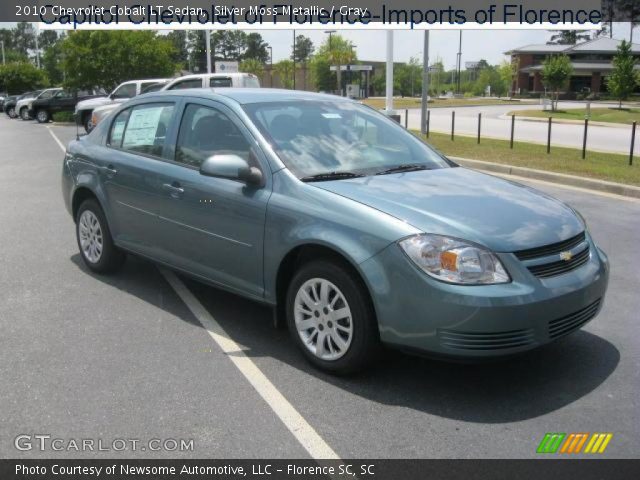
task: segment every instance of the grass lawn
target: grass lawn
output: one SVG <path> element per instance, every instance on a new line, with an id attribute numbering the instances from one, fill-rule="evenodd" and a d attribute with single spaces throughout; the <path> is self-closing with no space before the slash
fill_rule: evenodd
<path id="1" fill-rule="evenodd" d="M 591 108 L 591 112 L 590 121 L 631 124 L 635 121 L 640 122 L 640 108 L 625 108 L 621 109 L 615 108 Z M 544 118 L 551 116 L 554 118 L 575 120 L 584 121 L 586 109 L 582 108 L 576 109 L 559 110 L 554 112 L 537 110 L 525 110 L 510 112 L 509 115 L 514 114 L 517 116 L 522 116 Z"/>
<path id="2" fill-rule="evenodd" d="M 575 175 L 640 186 L 640 158 L 634 158 L 634 166 L 628 166 L 628 156 L 624 155 L 591 152 L 587 151 L 586 160 L 581 159 L 581 150 L 551 146 L 551 154 L 546 154 L 546 146 L 522 142 L 515 142 L 513 151 L 509 147 L 509 141 L 489 139 L 482 139 L 480 146 L 476 142 L 476 137 L 455 136 L 455 141 L 451 141 L 450 135 L 432 132 L 426 141 L 447 155 L 543 170 Z"/>
<path id="3" fill-rule="evenodd" d="M 493 98 L 474 98 L 470 99 L 460 98 L 452 98 L 450 99 L 432 99 L 429 103 L 430 108 L 465 106 L 479 106 L 502 105 L 513 105 L 531 102 Z M 421 104 L 421 99 L 408 97 L 398 98 L 394 98 L 394 109 L 420 108 Z M 381 109 L 385 108 L 385 98 L 369 98 L 362 101 L 366 104 L 377 109 Z"/>

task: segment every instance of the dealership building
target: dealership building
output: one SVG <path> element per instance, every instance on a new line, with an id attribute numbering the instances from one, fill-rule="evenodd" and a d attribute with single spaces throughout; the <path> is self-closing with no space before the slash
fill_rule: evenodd
<path id="1" fill-rule="evenodd" d="M 600 38 L 573 45 L 552 45 L 548 44 L 534 45 L 529 45 L 511 50 L 504 53 L 511 56 L 512 62 L 517 65 L 518 70 L 513 82 L 512 91 L 517 94 L 532 94 L 545 93 L 542 77 L 543 62 L 548 56 L 565 54 L 570 58 L 573 67 L 573 71 L 565 97 L 571 98 L 580 93 L 605 93 L 607 89 L 606 78 L 613 69 L 612 60 L 616 53 L 621 41 L 609 38 Z M 633 43 L 631 48 L 635 57 L 640 61 L 640 44 Z M 640 70 L 640 64 L 635 67 Z"/>

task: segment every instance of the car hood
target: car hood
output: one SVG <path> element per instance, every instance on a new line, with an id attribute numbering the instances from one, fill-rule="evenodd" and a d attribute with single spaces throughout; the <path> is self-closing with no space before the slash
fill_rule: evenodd
<path id="1" fill-rule="evenodd" d="M 108 97 L 102 96 L 104 97 L 99 97 L 88 99 L 78 102 L 76 106 L 76 110 L 82 110 L 93 109 L 99 106 L 106 105 L 106 104 L 115 103 Z"/>
<path id="2" fill-rule="evenodd" d="M 315 186 L 364 204 L 398 218 L 425 232 L 452 236 L 484 245 L 497 252 L 510 252 L 555 243 L 576 235 L 584 230 L 584 225 L 571 208 L 563 203 L 532 188 L 489 175 L 458 167 L 375 176 L 325 182 L 314 182 Z"/>

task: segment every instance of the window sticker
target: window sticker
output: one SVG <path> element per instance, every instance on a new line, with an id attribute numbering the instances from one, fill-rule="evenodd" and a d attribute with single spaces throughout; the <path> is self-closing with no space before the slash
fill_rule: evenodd
<path id="1" fill-rule="evenodd" d="M 322 113 L 322 115 L 324 118 L 331 119 L 341 119 L 342 117 L 340 114 L 336 113 Z"/>
<path id="2" fill-rule="evenodd" d="M 127 148 L 139 146 L 153 145 L 156 138 L 156 134 L 160 119 L 164 106 L 158 106 L 156 107 L 145 108 L 134 110 L 131 113 L 126 132 L 123 147 Z"/>

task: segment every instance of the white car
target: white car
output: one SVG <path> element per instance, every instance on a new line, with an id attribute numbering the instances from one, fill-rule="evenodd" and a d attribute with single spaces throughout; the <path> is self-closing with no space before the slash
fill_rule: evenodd
<path id="1" fill-rule="evenodd" d="M 255 75 L 247 73 L 228 73 L 226 74 L 216 73 L 210 74 L 201 74 L 189 75 L 177 78 L 167 83 L 161 88 L 154 89 L 157 90 L 171 90 L 193 88 L 210 88 L 214 87 L 221 88 L 225 87 L 244 88 L 260 88 L 260 83 L 258 79 Z M 119 105 L 114 103 L 97 107 L 93 110 L 90 123 L 93 128 L 105 118 Z"/>
<path id="2" fill-rule="evenodd" d="M 33 101 L 37 99 L 44 99 L 51 98 L 53 95 L 62 90 L 62 88 L 50 88 L 39 91 L 40 93 L 32 97 L 19 100 L 16 104 L 15 111 L 18 116 L 23 120 L 27 121 L 32 119 L 29 113 L 30 108 Z"/>
<path id="3" fill-rule="evenodd" d="M 146 79 L 144 80 L 134 80 L 121 83 L 111 94 L 106 97 L 102 97 L 94 98 L 82 101 L 76 105 L 75 114 L 76 123 L 84 126 L 87 133 L 91 131 L 94 126 L 91 121 L 93 110 L 98 107 L 104 105 L 112 104 L 116 105 L 124 102 L 140 94 L 142 90 L 151 85 L 167 81 L 167 79 Z"/>
<path id="4" fill-rule="evenodd" d="M 234 87 L 235 88 L 260 88 L 260 83 L 258 77 L 249 73 L 210 73 L 206 74 L 196 74 L 180 77 L 173 80 L 166 85 L 162 90 L 170 90 L 196 88 Z"/>

